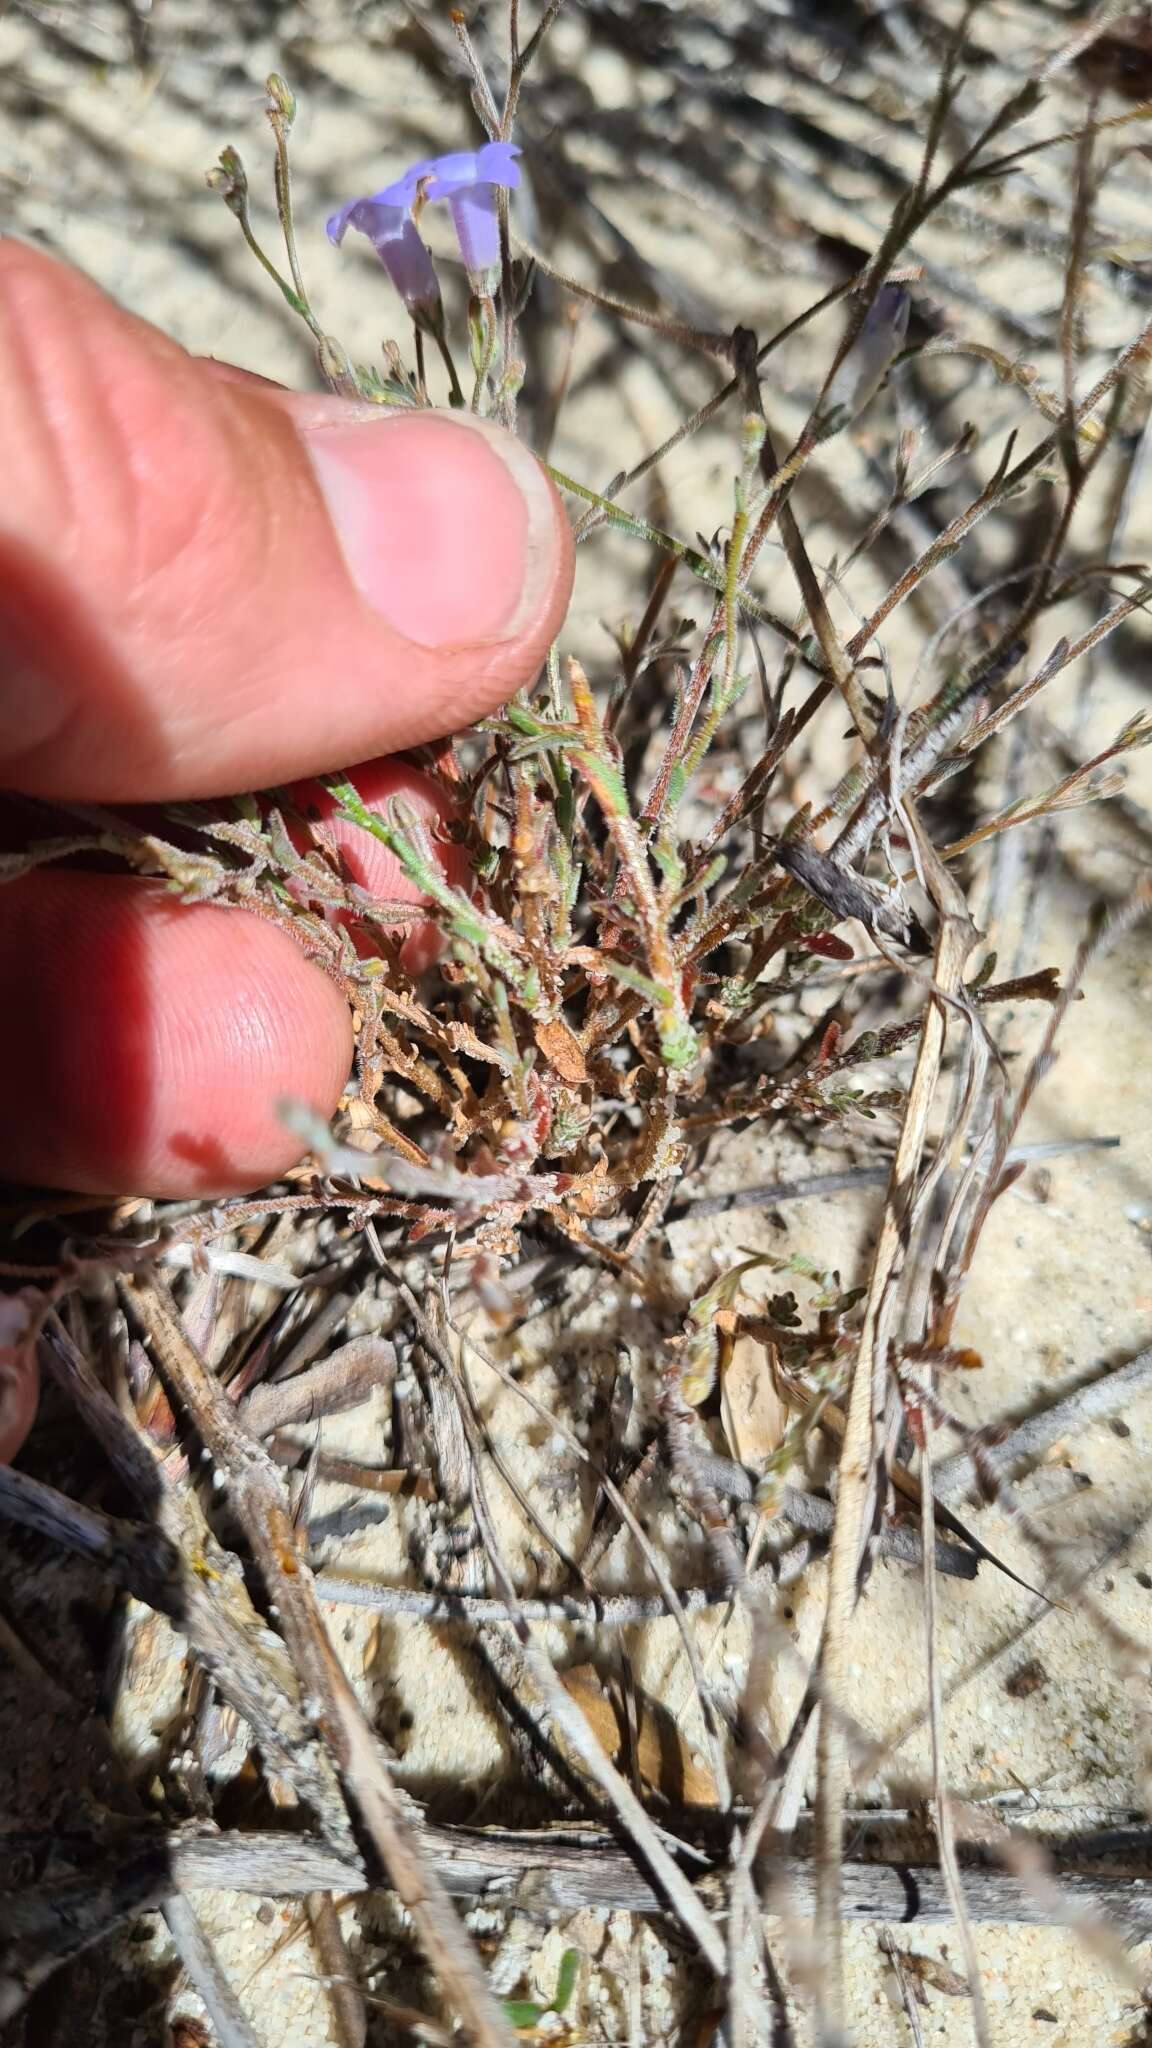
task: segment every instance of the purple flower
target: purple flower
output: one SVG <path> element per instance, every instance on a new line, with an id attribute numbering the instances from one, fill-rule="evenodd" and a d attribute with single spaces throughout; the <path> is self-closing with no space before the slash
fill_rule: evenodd
<path id="1" fill-rule="evenodd" d="M 886 350 L 890 361 L 903 348 L 907 333 L 911 309 L 911 299 L 907 288 L 900 284 L 885 284 L 880 289 L 867 314 L 857 346 L 868 343 L 878 352 Z"/>
<path id="2" fill-rule="evenodd" d="M 367 235 L 409 311 L 417 318 L 434 318 L 440 303 L 439 288 L 431 258 L 408 212 L 406 203 L 393 200 L 388 195 L 398 188 L 393 187 L 377 195 L 353 200 L 328 219 L 326 229 L 330 241 L 339 246 L 349 225 Z"/>
<path id="3" fill-rule="evenodd" d="M 884 284 L 869 309 L 857 338 L 834 378 L 828 397 L 830 409 L 841 405 L 851 417 L 857 415 L 877 391 L 894 359 L 904 347 L 910 317 L 911 301 L 907 288 L 898 284 Z"/>
<path id="4" fill-rule="evenodd" d="M 496 188 L 512 189 L 520 184 L 520 172 L 515 160 L 521 152 L 517 146 L 504 142 L 492 142 L 473 152 L 456 152 L 416 164 L 407 175 L 417 181 L 427 201 L 446 200 L 450 208 L 463 262 L 470 278 L 480 280 L 500 262 Z"/>
<path id="5" fill-rule="evenodd" d="M 518 147 L 507 142 L 492 142 L 475 151 L 454 152 L 415 163 L 397 180 L 371 197 L 350 202 L 327 222 L 328 238 L 338 243 L 349 224 L 368 234 L 409 306 L 414 304 L 413 280 L 426 294 L 429 281 L 436 288 L 430 258 L 413 225 L 425 204 L 445 200 L 450 207 L 463 262 L 471 280 L 482 287 L 500 256 L 496 189 L 519 186 Z"/>

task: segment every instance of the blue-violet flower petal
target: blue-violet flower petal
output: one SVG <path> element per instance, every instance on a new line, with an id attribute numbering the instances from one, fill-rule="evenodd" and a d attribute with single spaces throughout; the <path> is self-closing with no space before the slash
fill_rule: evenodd
<path id="1" fill-rule="evenodd" d="M 410 216 L 421 204 L 443 200 L 449 204 L 464 265 L 472 280 L 481 282 L 500 260 L 496 188 L 514 189 L 520 184 L 519 146 L 498 140 L 473 151 L 452 152 L 412 164 L 399 179 L 372 195 L 350 201 L 327 221 L 327 234 L 338 245 L 350 225 L 369 237 L 408 306 L 426 305 L 439 297 L 431 260 Z"/>
<path id="2" fill-rule="evenodd" d="M 395 203 L 380 194 L 351 201 L 327 221 L 327 232 L 330 240 L 339 245 L 349 225 L 356 228 L 370 240 L 396 288 L 409 310 L 427 309 L 439 302 L 439 289 L 431 257 L 404 205 Z"/>

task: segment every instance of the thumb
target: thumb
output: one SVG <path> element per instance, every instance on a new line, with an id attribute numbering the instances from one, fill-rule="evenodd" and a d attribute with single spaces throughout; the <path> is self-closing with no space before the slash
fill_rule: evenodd
<path id="1" fill-rule="evenodd" d="M 6 484 L 0 505 L 0 781 L 31 794 L 104 801 L 202 796 L 288 780 L 403 747 L 467 724 L 533 678 L 562 619 L 571 587 L 572 542 L 561 504 L 540 465 L 516 439 L 470 414 L 404 411 L 285 393 L 261 380 L 227 377 L 114 304 L 90 281 L 34 248 L 0 242 L 0 436 Z"/>

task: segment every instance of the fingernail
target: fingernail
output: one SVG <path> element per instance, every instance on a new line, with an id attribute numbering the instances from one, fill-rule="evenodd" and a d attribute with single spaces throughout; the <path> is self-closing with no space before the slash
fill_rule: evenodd
<path id="1" fill-rule="evenodd" d="M 306 429 L 304 438 L 350 573 L 367 601 L 403 636 L 430 649 L 516 637 L 543 603 L 555 576 L 560 547 L 554 497 L 542 469 L 516 438 L 479 420 L 426 411 L 421 414 Z"/>

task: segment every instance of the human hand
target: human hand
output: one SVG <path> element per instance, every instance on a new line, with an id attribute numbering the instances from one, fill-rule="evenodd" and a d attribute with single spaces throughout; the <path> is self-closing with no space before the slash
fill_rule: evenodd
<path id="1" fill-rule="evenodd" d="M 571 589 L 572 543 L 560 502 L 535 458 L 509 436 L 467 414 L 389 414 L 329 397 L 303 396 L 185 353 L 176 343 L 114 305 L 93 283 L 29 246 L 0 242 L 0 784 L 23 794 L 95 803 L 142 802 L 233 793 L 364 762 L 353 774 L 363 797 L 379 807 L 393 794 L 435 811 L 436 793 L 409 765 L 376 757 L 467 725 L 531 679 L 561 622 Z M 351 1024 L 341 993 L 281 931 L 236 908 L 175 904 L 162 885 L 43 867 L 0 891 L 0 1157 L 9 1176 L 92 1192 L 215 1193 L 254 1187 L 291 1167 L 303 1148 L 277 1121 L 274 1104 L 287 1095 L 331 1114 L 352 1064 Z M 351 825 L 336 830 L 356 879 L 383 897 L 414 896 L 386 849 Z"/>

